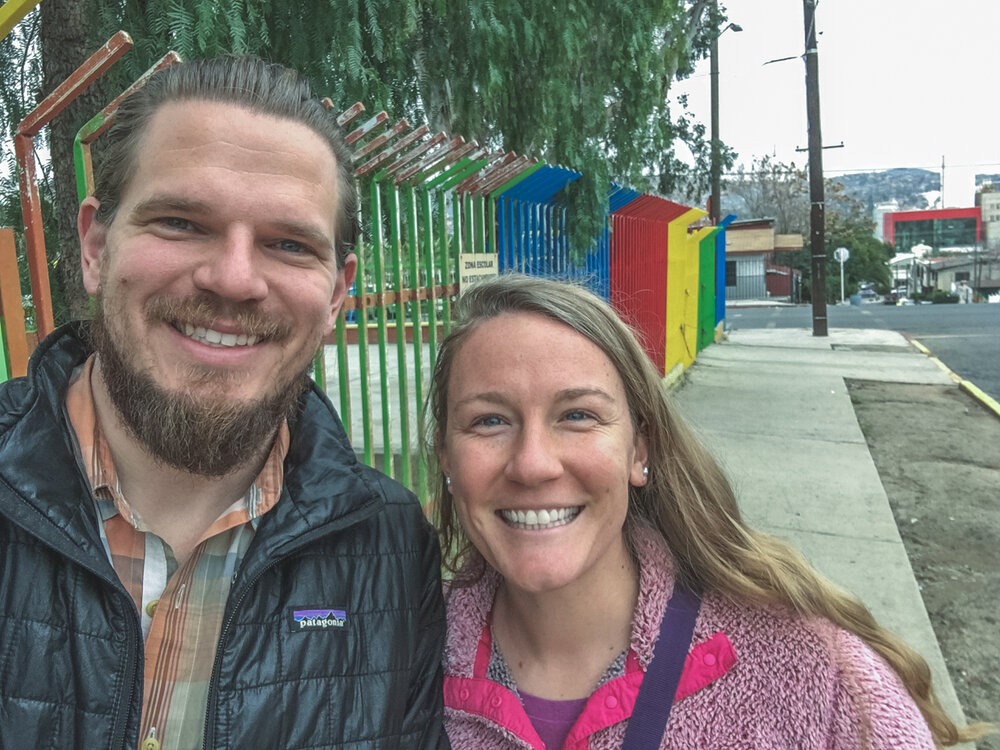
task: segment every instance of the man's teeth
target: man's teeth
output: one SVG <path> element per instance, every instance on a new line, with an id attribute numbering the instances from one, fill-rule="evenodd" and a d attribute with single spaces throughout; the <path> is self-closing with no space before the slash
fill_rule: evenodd
<path id="1" fill-rule="evenodd" d="M 251 346 L 257 343 L 259 337 L 251 335 L 223 333 L 202 327 L 196 327 L 189 324 L 184 324 L 183 329 L 185 335 L 200 342 L 217 345 L 225 347 L 242 346 Z"/>
<path id="2" fill-rule="evenodd" d="M 552 528 L 567 524 L 580 513 L 580 507 L 533 510 L 501 510 L 500 515 L 507 523 L 532 530 Z"/>

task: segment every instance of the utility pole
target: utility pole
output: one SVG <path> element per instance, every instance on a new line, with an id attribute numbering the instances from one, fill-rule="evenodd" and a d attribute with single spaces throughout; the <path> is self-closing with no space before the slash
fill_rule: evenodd
<path id="1" fill-rule="evenodd" d="M 811 208 L 810 217 L 810 244 L 812 279 L 812 304 L 813 336 L 824 337 L 828 336 L 826 299 L 825 204 L 822 159 L 822 138 L 821 134 L 817 39 L 815 23 L 815 7 L 819 0 L 803 0 L 804 15 L 807 114 L 809 175 Z"/>
<path id="2" fill-rule="evenodd" d="M 721 183 L 721 168 L 719 110 L 719 79 L 718 40 L 720 33 L 714 33 L 710 45 L 710 102 L 711 116 L 710 133 L 710 170 L 711 190 L 709 210 L 710 220 L 713 225 L 718 225 L 720 219 Z M 713 19 L 718 17 L 717 2 L 713 2 Z"/>
<path id="3" fill-rule="evenodd" d="M 941 164 L 940 193 L 939 204 L 939 208 L 943 209 L 946 207 L 945 198 L 945 155 L 942 155 Z"/>
<path id="4" fill-rule="evenodd" d="M 718 43 L 719 37 L 726 31 L 731 29 L 735 32 L 742 32 L 742 27 L 738 24 L 730 22 L 724 27 L 713 34 L 710 44 L 710 107 L 711 111 L 710 136 L 710 170 L 711 192 L 709 204 L 709 215 L 712 225 L 718 225 L 721 217 L 721 147 L 719 117 L 719 76 Z M 713 0 L 711 16 L 714 24 L 719 16 L 717 0 Z"/>

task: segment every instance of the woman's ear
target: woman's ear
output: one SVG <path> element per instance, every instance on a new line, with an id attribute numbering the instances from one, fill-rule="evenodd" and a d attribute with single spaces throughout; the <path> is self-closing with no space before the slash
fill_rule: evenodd
<path id="1" fill-rule="evenodd" d="M 447 458 L 446 452 L 443 447 L 438 447 L 435 452 L 437 461 L 438 469 L 445 475 L 450 475 L 450 465 Z"/>
<path id="2" fill-rule="evenodd" d="M 641 432 L 637 432 L 635 437 L 633 458 L 629 476 L 629 481 L 632 486 L 643 486 L 648 482 L 649 470 L 648 463 L 649 459 L 648 446 L 645 435 Z"/>

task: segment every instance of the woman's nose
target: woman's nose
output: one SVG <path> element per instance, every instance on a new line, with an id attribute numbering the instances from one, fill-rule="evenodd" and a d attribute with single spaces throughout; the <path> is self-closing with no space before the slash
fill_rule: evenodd
<path id="1" fill-rule="evenodd" d="M 506 475 L 510 480 L 527 485 L 536 485 L 558 477 L 562 472 L 562 462 L 557 438 L 542 424 L 527 424 L 523 425 L 513 446 L 506 468 Z"/>

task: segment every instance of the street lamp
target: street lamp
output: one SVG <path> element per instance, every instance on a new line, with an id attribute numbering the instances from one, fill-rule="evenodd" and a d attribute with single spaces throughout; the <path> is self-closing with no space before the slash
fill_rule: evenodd
<path id="1" fill-rule="evenodd" d="M 711 161 L 710 169 L 711 193 L 709 210 L 711 223 L 718 225 L 720 218 L 721 184 L 721 162 L 719 126 L 719 90 L 718 39 L 725 31 L 732 29 L 735 33 L 743 30 L 740 25 L 730 22 L 712 37 L 710 45 L 711 121 L 710 145 Z M 713 4 L 713 17 L 717 17 L 717 4 Z"/>

